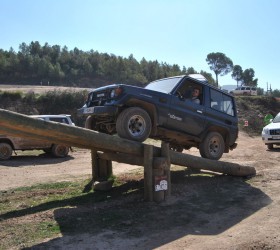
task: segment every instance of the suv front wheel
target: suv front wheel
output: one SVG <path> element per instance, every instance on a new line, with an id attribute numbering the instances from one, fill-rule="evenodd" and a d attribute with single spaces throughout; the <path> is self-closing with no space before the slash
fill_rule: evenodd
<path id="1" fill-rule="evenodd" d="M 124 138 L 136 141 L 143 142 L 149 137 L 151 130 L 152 125 L 150 117 L 146 111 L 141 108 L 135 107 L 131 107 L 126 109 L 121 113 L 117 119 L 116 125 L 116 129 L 118 134 L 121 138 Z"/>
<path id="2" fill-rule="evenodd" d="M 225 148 L 225 145 L 224 140 L 221 134 L 217 132 L 210 132 L 205 138 L 201 144 L 200 142 L 199 149 L 200 153 L 202 157 L 214 160 L 219 160 L 222 156 L 224 152 Z"/>

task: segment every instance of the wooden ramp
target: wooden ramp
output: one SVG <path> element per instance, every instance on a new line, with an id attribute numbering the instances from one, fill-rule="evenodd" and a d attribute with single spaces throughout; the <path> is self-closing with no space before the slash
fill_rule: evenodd
<path id="1" fill-rule="evenodd" d="M 49 122 L 33 118 L 17 113 L 1 109 L 0 110 L 0 133 L 8 134 L 18 136 L 44 140 L 59 144 L 63 144 L 76 147 L 94 150 L 98 151 L 98 155 L 101 159 L 114 161 L 143 166 L 145 161 L 144 156 L 144 148 L 145 144 L 128 140 L 113 136 L 78 127 L 69 126 L 61 123 Z M 251 176 L 256 174 L 255 168 L 250 166 L 245 166 L 234 163 L 228 162 L 211 160 L 186 154 L 175 152 L 171 150 L 169 152 L 171 164 L 189 167 L 195 169 L 202 169 L 221 173 L 234 176 Z M 153 146 L 153 157 L 161 157 L 161 148 Z"/>

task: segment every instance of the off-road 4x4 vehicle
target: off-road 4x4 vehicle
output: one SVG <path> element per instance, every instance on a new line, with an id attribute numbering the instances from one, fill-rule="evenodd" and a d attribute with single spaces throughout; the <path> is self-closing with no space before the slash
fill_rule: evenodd
<path id="1" fill-rule="evenodd" d="M 52 153 L 56 157 L 66 157 L 69 152 L 69 146 L 64 145 L 60 145 L 42 141 L 19 137 L 0 134 L 0 160 L 8 160 L 12 155 L 13 150 L 32 150 L 36 149 L 43 150 L 48 153 Z M 71 119 L 70 115 L 32 115 L 33 118 L 62 123 L 70 125 L 75 126 Z"/>
<path id="2" fill-rule="evenodd" d="M 148 138 L 158 139 L 169 142 L 171 149 L 181 152 L 192 147 L 197 147 L 202 157 L 218 160 L 222 156 L 224 152 L 228 152 L 236 147 L 236 141 L 238 134 L 238 120 L 235 105 L 234 97 L 207 83 L 207 81 L 202 75 L 185 75 L 161 79 L 151 82 L 144 88 L 121 84 L 116 84 L 98 88 L 89 93 L 86 103 L 82 108 L 78 110 L 79 114 L 88 116 L 85 125 L 86 128 L 109 134 L 113 134 L 117 133 L 120 137 L 136 141 L 142 142 Z M 198 97 L 200 100 L 200 105 L 191 101 L 191 94 L 193 89 L 198 89 L 200 93 Z"/>

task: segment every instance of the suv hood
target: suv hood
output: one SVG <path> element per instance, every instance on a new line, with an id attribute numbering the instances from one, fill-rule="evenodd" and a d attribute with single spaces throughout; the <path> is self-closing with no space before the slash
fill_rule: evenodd
<path id="1" fill-rule="evenodd" d="M 266 129 L 280 129 L 280 123 L 279 122 L 277 123 L 271 123 L 264 127 Z"/>

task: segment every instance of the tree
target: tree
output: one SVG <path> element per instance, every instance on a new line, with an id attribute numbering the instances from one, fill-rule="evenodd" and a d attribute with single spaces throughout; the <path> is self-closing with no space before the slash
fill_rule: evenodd
<path id="1" fill-rule="evenodd" d="M 275 97 L 280 97 L 280 90 L 276 89 L 273 91 L 272 92 L 272 96 Z"/>
<path id="2" fill-rule="evenodd" d="M 34 42 L 32 41 L 29 46 L 29 48 L 30 54 L 33 56 L 42 54 L 41 53 L 41 46 L 39 42 L 37 41 Z"/>
<path id="3" fill-rule="evenodd" d="M 212 74 L 205 71 L 202 71 L 201 69 L 200 74 L 202 75 L 207 79 L 208 83 L 214 86 L 215 86 L 215 81 L 213 77 L 212 78 Z"/>
<path id="4" fill-rule="evenodd" d="M 46 42 L 43 46 L 37 41 L 32 41 L 29 45 L 25 43 L 21 43 L 17 53 L 12 49 L 9 51 L 0 50 L 0 84 L 7 82 L 12 82 L 23 81 L 26 83 L 34 84 L 43 81 L 59 81 L 58 84 L 64 84 L 75 81 L 82 85 L 83 84 L 94 83 L 101 80 L 105 84 L 118 81 L 123 83 L 141 86 L 153 80 L 176 75 L 199 73 L 192 67 L 187 68 L 184 66 L 182 71 L 177 63 L 172 65 L 165 62 L 151 61 L 147 61 L 144 57 L 139 63 L 131 53 L 128 58 L 125 58 L 111 54 L 105 53 L 100 53 L 92 50 L 85 52 L 75 47 L 73 50 L 68 50 L 67 46 L 62 47 L 59 45 L 50 45 Z M 211 83 L 211 74 L 203 71 L 202 73 Z"/>
<path id="5" fill-rule="evenodd" d="M 243 79 L 244 85 L 251 86 L 255 86 L 256 88 L 257 84 L 258 79 L 253 79 L 255 75 L 255 73 L 253 69 L 251 68 L 247 69 L 243 72 Z"/>
<path id="6" fill-rule="evenodd" d="M 192 74 L 197 74 L 197 73 L 196 69 L 195 71 L 193 67 L 188 67 L 187 71 L 186 72 L 187 75 Z"/>
<path id="7" fill-rule="evenodd" d="M 237 86 L 238 88 L 238 84 L 242 79 L 243 81 L 243 71 L 241 66 L 239 65 L 234 65 L 233 70 L 231 75 L 233 79 L 237 81 Z"/>
<path id="8" fill-rule="evenodd" d="M 210 64 L 210 69 L 213 70 L 216 76 L 216 84 L 218 87 L 218 75 L 220 75 L 222 76 L 227 74 L 232 71 L 233 65 L 233 61 L 224 54 L 219 52 L 216 53 L 212 53 L 208 54 L 206 60 L 208 64 L 209 66 Z"/>

